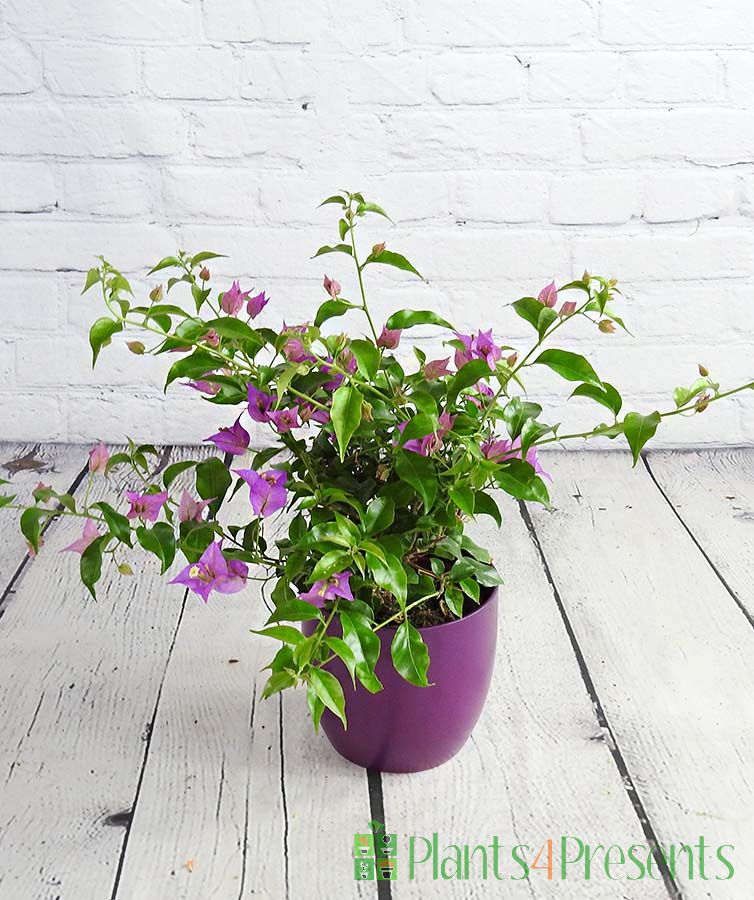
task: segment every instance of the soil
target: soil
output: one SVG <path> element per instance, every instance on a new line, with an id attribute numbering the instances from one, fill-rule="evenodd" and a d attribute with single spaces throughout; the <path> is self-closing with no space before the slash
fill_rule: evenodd
<path id="1" fill-rule="evenodd" d="M 459 620 L 450 611 L 441 597 L 436 597 L 408 610 L 408 621 L 417 628 L 421 628 L 448 623 Z M 379 600 L 375 608 L 375 621 L 379 624 L 399 612 L 400 607 L 394 597 L 386 592 L 379 591 Z M 478 608 L 477 604 L 467 598 L 464 607 L 464 615 L 468 615 Z M 483 588 L 480 604 L 486 600 L 490 592 L 489 588 Z M 404 620 L 402 615 L 391 622 L 391 626 L 397 626 Z"/>

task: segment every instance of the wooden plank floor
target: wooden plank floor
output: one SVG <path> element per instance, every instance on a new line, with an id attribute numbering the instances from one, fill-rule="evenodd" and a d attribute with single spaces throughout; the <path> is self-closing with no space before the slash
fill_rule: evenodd
<path id="1" fill-rule="evenodd" d="M 322 900 L 345 897 L 410 900 L 436 895 L 445 898 L 731 898 L 750 900 L 754 883 L 754 450 L 650 452 L 634 471 L 621 453 L 551 453 L 547 460 L 555 481 L 552 510 L 528 507 L 503 497 L 504 528 L 475 524 L 477 539 L 491 547 L 503 576 L 498 660 L 487 707 L 469 743 L 454 761 L 436 770 L 411 776 L 369 774 L 343 761 L 310 729 L 301 692 L 262 702 L 259 693 L 270 643 L 249 634 L 266 616 L 256 588 L 203 605 L 147 567 L 138 579 L 106 579 L 96 605 L 77 584 L 71 558 L 58 553 L 78 529 L 60 520 L 47 529 L 45 551 L 30 561 L 10 512 L 0 511 L 0 900 Z M 82 447 L 0 445 L 0 475 L 27 497 L 39 480 L 78 492 L 87 458 Z M 432 879 L 431 863 L 419 864 L 409 880 L 409 836 L 431 839 L 435 832 L 441 853 L 452 844 L 501 844 L 500 880 L 472 866 L 469 879 Z M 353 880 L 352 837 L 375 818 L 398 834 L 399 879 L 392 883 Z M 654 866 L 643 880 L 631 864 L 604 872 L 605 848 L 647 847 Z M 512 845 L 529 863 L 553 839 L 554 871 L 548 879 L 545 852 L 526 882 L 509 860 Z M 586 878 L 583 859 L 561 876 L 561 839 L 572 857 L 579 838 L 593 853 L 591 877 Z M 669 862 L 670 845 L 698 845 L 691 869 L 688 850 Z M 736 869 L 732 879 L 715 854 L 720 846 Z M 707 843 L 705 873 L 698 866 L 700 836 Z M 168 448 L 170 460 L 205 451 Z"/>

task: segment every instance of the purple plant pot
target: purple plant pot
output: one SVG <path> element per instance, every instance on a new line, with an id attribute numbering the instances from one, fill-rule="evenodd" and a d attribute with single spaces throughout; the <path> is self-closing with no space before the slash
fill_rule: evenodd
<path id="1" fill-rule="evenodd" d="M 385 689 L 373 695 L 359 684 L 354 690 L 347 670 L 340 660 L 333 660 L 327 667 L 338 679 L 344 689 L 348 729 L 328 709 L 322 714 L 321 725 L 331 744 L 346 759 L 365 768 L 388 772 L 416 772 L 433 768 L 451 759 L 465 743 L 479 718 L 487 696 L 494 666 L 497 636 L 498 594 L 496 588 L 480 606 L 460 620 L 419 629 L 431 655 L 428 676 L 430 687 L 420 688 L 405 681 L 394 669 L 390 652 L 394 629 L 386 627 L 377 632 L 381 641 L 381 652 L 375 671 Z M 304 623 L 305 634 L 313 631 L 312 623 Z"/>

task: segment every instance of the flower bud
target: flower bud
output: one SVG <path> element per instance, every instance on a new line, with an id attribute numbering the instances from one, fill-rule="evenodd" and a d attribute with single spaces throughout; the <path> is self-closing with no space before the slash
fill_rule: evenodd
<path id="1" fill-rule="evenodd" d="M 152 302 L 158 302 L 162 299 L 163 295 L 163 285 L 158 285 L 149 293 L 149 297 Z"/>
<path id="2" fill-rule="evenodd" d="M 324 274 L 323 284 L 324 288 L 333 300 L 341 293 L 341 287 L 340 283 L 333 279 L 330 279 L 328 275 Z"/>
<path id="3" fill-rule="evenodd" d="M 89 460 L 88 465 L 89 471 L 93 473 L 105 470 L 110 456 L 107 448 L 103 443 L 99 443 L 89 451 Z"/>
<path id="4" fill-rule="evenodd" d="M 220 337 L 215 329 L 211 329 L 204 335 L 203 339 L 205 343 L 214 348 L 218 347 L 220 343 Z"/>
<path id="5" fill-rule="evenodd" d="M 382 330 L 376 341 L 378 347 L 391 350 L 397 348 L 399 344 L 401 336 L 401 329 L 389 329 L 385 326 L 383 326 Z"/>
<path id="6" fill-rule="evenodd" d="M 122 575 L 127 576 L 131 576 L 134 574 L 133 570 L 129 564 L 126 563 L 122 563 L 117 565 L 118 572 Z"/>
<path id="7" fill-rule="evenodd" d="M 376 244 L 372 248 L 372 255 L 376 257 L 380 255 L 385 251 L 386 247 L 386 242 L 381 242 Z"/>
<path id="8" fill-rule="evenodd" d="M 127 341 L 127 346 L 131 353 L 138 355 L 143 355 L 145 351 L 145 347 L 143 343 L 139 341 Z"/>
<path id="9" fill-rule="evenodd" d="M 582 276 L 582 281 L 583 283 L 588 285 L 591 279 L 590 273 L 586 270 L 585 270 Z"/>
<path id="10" fill-rule="evenodd" d="M 363 402 L 362 407 L 362 417 L 363 421 L 369 422 L 373 422 L 373 408 L 371 404 L 367 402 Z"/>
<path id="11" fill-rule="evenodd" d="M 601 332 L 608 334 L 614 333 L 616 329 L 614 324 L 611 320 L 607 319 L 603 319 L 598 323 L 598 327 Z"/>
<path id="12" fill-rule="evenodd" d="M 210 273 L 207 267 L 203 266 L 199 273 L 199 276 L 202 281 L 206 282 L 210 280 Z"/>
<path id="13" fill-rule="evenodd" d="M 704 392 L 699 398 L 696 403 L 695 408 L 696 412 L 700 413 L 707 409 L 710 401 L 710 395 Z"/>
<path id="14" fill-rule="evenodd" d="M 559 312 L 559 316 L 564 317 L 568 317 L 574 314 L 576 310 L 577 306 L 576 301 L 565 301 L 562 305 Z"/>
<path id="15" fill-rule="evenodd" d="M 698 364 L 698 369 L 700 376 L 705 377 L 709 376 L 709 371 L 706 366 L 705 367 L 702 363 Z"/>
<path id="16" fill-rule="evenodd" d="M 506 362 L 509 367 L 512 368 L 515 366 L 518 360 L 518 353 L 514 351 L 508 358 L 507 356 Z"/>

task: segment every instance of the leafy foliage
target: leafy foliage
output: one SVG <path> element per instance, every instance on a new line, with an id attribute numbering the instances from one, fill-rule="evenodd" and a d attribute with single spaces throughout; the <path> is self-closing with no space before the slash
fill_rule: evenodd
<path id="1" fill-rule="evenodd" d="M 414 264 L 382 241 L 360 256 L 355 237 L 363 219 L 390 220 L 387 211 L 358 192 L 341 191 L 321 204 L 337 210 L 337 236 L 313 255 L 354 267 L 354 292 L 347 301 L 337 280 L 324 276 L 325 297 L 306 323 L 273 328 L 258 324 L 269 298 L 235 282 L 216 286 L 207 265 L 221 255 L 211 251 L 167 255 L 149 272 L 163 279 L 138 306 L 127 278 L 103 258 L 85 275 L 84 294 L 99 288 L 105 310 L 92 326 L 89 338 L 94 363 L 116 335 L 135 356 L 170 354 L 165 389 L 178 380 L 210 403 L 234 407 L 235 424 L 208 438 L 219 451 L 213 458 L 169 463 L 153 445 L 132 442 L 112 456 L 101 444 L 90 453 L 90 479 L 127 472 L 126 509 L 86 493 L 80 509 L 74 498 L 39 484 L 31 505 L 19 506 L 12 493 L 0 492 L 0 506 L 21 510 L 20 525 L 32 553 L 39 551 L 48 522 L 58 516 L 72 516 L 84 526 L 82 536 L 65 549 L 80 554 L 80 580 L 94 596 L 107 562 L 125 577 L 142 565 L 141 550 L 207 602 L 242 589 L 251 577 L 260 579 L 272 609 L 261 635 L 279 642 L 264 690 L 265 697 L 304 683 L 315 728 L 326 710 L 346 722 L 345 698 L 335 665 L 358 687 L 376 693 L 382 686 L 375 670 L 383 651 L 400 675 L 415 686 L 429 685 L 431 666 L 420 624 L 461 618 L 502 581 L 488 552 L 465 535 L 466 523 L 482 515 L 503 524 L 493 488 L 522 501 L 549 504 L 548 479 L 538 456 L 541 447 L 573 438 L 625 438 L 635 462 L 666 416 L 702 414 L 710 403 L 752 385 L 723 392 L 702 365 L 697 380 L 674 391 L 674 409 L 621 415 L 623 402 L 618 389 L 600 377 L 585 356 L 550 345 L 559 328 L 575 320 L 606 335 L 626 325 L 612 310 L 619 293 L 615 281 L 588 274 L 559 288 L 554 283 L 512 304 L 513 312 L 532 328 L 533 346 L 525 353 L 496 343 L 490 330 L 464 335 L 433 310 L 403 309 L 391 314 L 379 331 L 368 305 L 365 282 L 384 265 L 421 278 Z M 523 381 L 533 365 L 567 382 L 572 398 L 600 405 L 612 418 L 580 433 L 565 434 L 542 418 L 542 407 L 526 394 Z M 448 351 L 431 360 L 419 345 L 410 353 L 395 353 L 405 332 L 416 327 L 430 328 Z M 252 453 L 248 419 L 271 428 L 275 445 Z M 241 490 L 249 499 L 240 521 L 225 522 L 222 505 Z M 268 517 L 287 511 L 287 532 L 270 546 L 263 528 Z M 335 321 L 362 315 L 365 334 L 333 333 Z M 125 341 L 128 332 L 138 332 L 139 340 Z M 251 459 L 227 464 L 248 452 Z"/>

